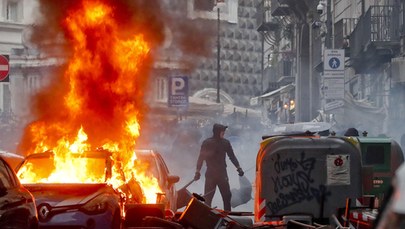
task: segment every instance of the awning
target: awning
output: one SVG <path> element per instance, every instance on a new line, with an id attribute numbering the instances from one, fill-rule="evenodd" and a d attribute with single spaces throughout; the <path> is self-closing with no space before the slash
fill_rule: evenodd
<path id="1" fill-rule="evenodd" d="M 293 84 L 290 84 L 283 86 L 277 89 L 267 93 L 250 99 L 250 104 L 251 106 L 258 105 L 259 99 L 263 99 L 272 97 L 279 94 L 279 93 L 286 92 L 287 92 L 295 88 L 295 85 Z"/>
<path id="2" fill-rule="evenodd" d="M 267 93 L 260 96 L 258 97 L 262 98 L 266 98 L 271 97 L 279 93 L 288 91 L 294 88 L 295 87 L 294 84 L 289 84 L 284 86 L 283 86 L 278 89 L 275 90 Z"/>
<path id="3" fill-rule="evenodd" d="M 154 115 L 156 115 L 177 116 L 179 111 L 185 111 L 184 115 L 186 115 L 190 118 L 216 117 L 220 115 L 227 116 L 237 112 L 245 114 L 249 117 L 261 117 L 261 111 L 256 110 L 248 108 L 241 107 L 231 104 L 218 103 L 204 99 L 192 96 L 189 96 L 189 102 L 188 107 L 184 108 L 168 107 L 167 101 L 161 100 L 150 104 L 150 108 L 153 109 Z"/>
<path id="4" fill-rule="evenodd" d="M 188 106 L 183 108 L 184 107 L 169 107 L 167 101 L 164 100 L 156 101 L 150 104 L 150 108 L 154 109 L 158 113 L 168 115 L 177 115 L 179 111 L 187 111 L 187 116 L 215 116 L 223 113 L 223 109 L 224 109 L 222 104 L 203 99 L 190 96 Z"/>
<path id="5" fill-rule="evenodd" d="M 262 114 L 260 110 L 255 110 L 253 109 L 236 106 L 232 104 L 224 104 L 224 109 L 222 115 L 227 116 L 232 114 L 235 112 L 246 114 L 246 116 L 251 117 L 259 118 L 263 115 Z"/>

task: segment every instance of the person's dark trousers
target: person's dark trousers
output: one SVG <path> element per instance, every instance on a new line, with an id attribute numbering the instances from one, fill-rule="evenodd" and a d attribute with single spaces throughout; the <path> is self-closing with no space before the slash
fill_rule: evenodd
<path id="1" fill-rule="evenodd" d="M 216 190 L 217 185 L 219 189 L 223 200 L 223 204 L 224 206 L 223 210 L 227 211 L 231 211 L 231 193 L 229 184 L 228 179 L 226 176 L 218 176 L 218 174 L 215 176 L 206 176 L 205 185 L 204 195 L 205 203 L 209 206 L 211 207 L 212 200 Z"/>

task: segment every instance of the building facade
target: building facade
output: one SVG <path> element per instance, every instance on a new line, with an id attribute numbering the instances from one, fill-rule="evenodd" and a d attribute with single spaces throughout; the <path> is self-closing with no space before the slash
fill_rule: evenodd
<path id="1" fill-rule="evenodd" d="M 212 55 L 201 58 L 197 67 L 190 75 L 191 89 L 192 94 L 198 93 L 207 88 L 218 88 L 217 81 L 219 77 L 219 89 L 231 97 L 236 105 L 248 106 L 250 98 L 262 92 L 262 40 L 257 28 L 257 1 L 241 0 L 226 0 L 222 6 L 218 5 L 211 9 L 206 9 L 198 8 L 201 1 L 196 0 L 194 1 L 187 1 L 187 17 L 191 20 L 204 21 L 218 27 L 218 31 L 213 34 L 217 40 L 212 46 Z M 211 100 L 216 100 L 216 95 L 211 93 L 204 96 Z M 216 10 L 219 6 L 219 14 Z M 224 102 L 230 102 L 225 100 Z"/>
<path id="2" fill-rule="evenodd" d="M 28 35 L 25 29 L 28 24 L 32 23 L 32 11 L 35 5 L 35 1 L 23 0 L 0 0 L 0 54 L 8 56 L 10 60 L 9 63 L 10 65 L 9 82 L 0 83 L 0 108 L 2 112 L 9 113 L 13 113 L 17 103 L 22 101 L 18 101 L 18 95 L 23 92 L 20 90 L 24 84 L 22 75 L 18 72 L 14 70 L 17 63 L 13 61 L 14 57 L 20 54 L 25 47 L 25 40 Z"/>
<path id="3" fill-rule="evenodd" d="M 404 49 L 404 1 L 376 0 L 360 0 L 356 1 L 342 0 L 306 0 L 302 1 L 286 0 L 271 0 L 263 3 L 268 6 L 265 10 L 269 15 L 263 25 L 267 25 L 266 33 L 271 33 L 274 38 L 279 34 L 283 34 L 286 29 L 290 30 L 285 24 L 286 20 L 292 22 L 293 32 L 292 47 L 295 54 L 292 60 L 292 71 L 295 83 L 296 121 L 310 121 L 314 119 L 333 122 L 338 129 L 343 129 L 351 126 L 368 132 L 373 135 L 386 134 L 398 139 L 401 134 L 401 128 L 395 128 L 404 121 L 403 112 L 404 93 L 402 72 Z M 344 81 L 339 85 L 341 98 L 329 98 L 324 69 L 325 51 L 329 49 L 336 50 L 344 50 Z M 271 42 L 281 42 L 283 37 L 279 37 Z M 282 78 L 279 73 L 272 82 Z M 277 48 L 273 53 L 282 51 Z"/>
<path id="4" fill-rule="evenodd" d="M 28 44 L 27 39 L 29 35 L 27 30 L 27 26 L 32 23 L 35 5 L 36 1 L 26 0 L 0 0 L 0 55 L 8 57 L 8 71 L 9 69 L 8 79 L 0 83 L 0 126 L 2 130 L 0 136 L 0 149 L 14 152 L 18 142 L 22 129 L 23 123 L 19 117 L 23 116 L 28 106 L 29 95 L 34 86 L 35 78 L 39 75 L 34 72 L 28 72 L 27 68 L 23 67 L 25 61 L 27 46 Z M 29 75 L 34 77 L 27 77 Z"/>

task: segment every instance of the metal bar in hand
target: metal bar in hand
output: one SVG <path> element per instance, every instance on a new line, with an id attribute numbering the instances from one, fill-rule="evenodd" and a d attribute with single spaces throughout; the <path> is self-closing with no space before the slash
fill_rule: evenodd
<path id="1" fill-rule="evenodd" d="M 346 206 L 344 216 L 344 221 L 343 226 L 346 227 L 348 226 L 349 218 L 350 208 L 351 200 L 350 198 L 346 198 Z"/>
<path id="2" fill-rule="evenodd" d="M 181 189 L 185 189 L 192 184 L 195 180 L 194 179 L 192 180 L 186 184 L 186 185 L 181 188 Z"/>

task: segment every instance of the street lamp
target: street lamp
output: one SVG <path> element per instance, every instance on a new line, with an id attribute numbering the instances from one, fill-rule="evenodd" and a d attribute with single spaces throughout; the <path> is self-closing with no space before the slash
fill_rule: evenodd
<path id="1" fill-rule="evenodd" d="M 216 102 L 219 103 L 220 103 L 220 66 L 221 68 L 220 61 L 220 51 L 221 47 L 220 42 L 220 7 L 217 5 L 217 42 L 217 95 Z"/>
<path id="2" fill-rule="evenodd" d="M 217 95 L 216 102 L 219 103 L 220 103 L 220 66 L 221 68 L 220 59 L 220 52 L 221 48 L 220 41 L 220 7 L 224 6 L 225 5 L 225 1 L 223 0 L 216 0 L 215 3 L 217 10 Z"/>
<path id="3" fill-rule="evenodd" d="M 310 22 L 309 27 L 309 86 L 309 116 L 311 120 L 315 116 L 313 115 L 316 96 L 314 96 L 315 90 L 320 90 L 316 85 L 317 78 L 314 75 L 314 65 L 313 61 L 314 55 L 313 45 L 314 39 L 313 35 L 314 29 L 318 29 L 322 27 L 323 23 L 326 25 L 327 30 L 325 40 L 325 48 L 331 48 L 332 44 L 332 40 L 331 38 L 332 34 L 331 25 L 331 0 L 320 0 L 316 7 L 316 11 L 318 15 L 316 18 L 314 15 Z M 324 19 L 326 15 L 326 20 Z"/>
<path id="4" fill-rule="evenodd" d="M 324 22 L 327 30 L 325 40 L 325 47 L 328 48 L 332 48 L 333 44 L 332 39 L 333 34 L 332 33 L 332 21 L 331 0 L 320 0 L 316 8 L 317 12 L 321 18 L 324 14 L 326 10 L 326 19 Z M 314 27 L 320 27 L 321 21 L 315 21 Z"/>

